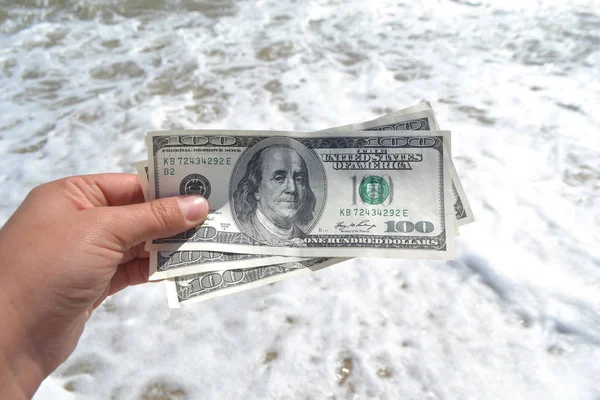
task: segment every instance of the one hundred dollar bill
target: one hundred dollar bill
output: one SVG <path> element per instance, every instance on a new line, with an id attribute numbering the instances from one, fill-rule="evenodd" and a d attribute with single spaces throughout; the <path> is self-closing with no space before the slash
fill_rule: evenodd
<path id="1" fill-rule="evenodd" d="M 149 251 L 149 280 L 154 281 L 185 275 L 207 272 L 216 270 L 241 269 L 285 263 L 289 263 L 307 260 L 307 258 L 278 256 L 266 256 L 254 254 L 244 254 L 204 251 Z M 135 166 L 140 180 L 145 201 L 149 201 L 148 172 L 148 160 L 136 162 Z"/>
<path id="2" fill-rule="evenodd" d="M 342 258 L 314 258 L 294 263 L 289 263 L 245 269 L 218 271 L 179 277 L 165 281 L 169 308 L 178 308 L 182 306 L 207 300 L 217 297 L 231 294 L 247 290 L 286 279 L 304 275 L 325 268 L 346 260 Z"/>
<path id="3" fill-rule="evenodd" d="M 182 251 L 150 251 L 149 263 L 150 269 L 149 280 L 158 280 L 197 273 L 202 273 L 216 270 L 231 269 L 240 269 L 255 268 L 259 266 L 265 266 L 304 261 L 310 258 L 304 257 L 268 256 L 256 254 L 244 254 L 221 252 L 192 250 Z"/>
<path id="4" fill-rule="evenodd" d="M 152 241 L 151 250 L 194 250 L 305 257 L 352 257 L 356 256 L 448 259 L 454 256 L 454 218 L 451 201 L 447 195 L 450 185 L 448 144 L 449 132 L 440 131 L 402 132 L 373 131 L 369 132 L 318 132 L 314 133 L 261 131 L 166 131 L 148 133 L 149 149 L 150 197 L 156 198 L 195 193 L 208 197 L 211 208 L 209 217 L 203 225 L 182 234 Z"/>

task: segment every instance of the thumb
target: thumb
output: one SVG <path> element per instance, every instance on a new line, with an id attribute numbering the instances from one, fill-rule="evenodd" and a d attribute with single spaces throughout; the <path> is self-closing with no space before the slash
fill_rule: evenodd
<path id="1" fill-rule="evenodd" d="M 191 195 L 179 197 L 165 198 L 138 204 L 113 207 L 103 207 L 94 209 L 101 213 L 102 219 L 101 224 L 108 233 L 114 238 L 124 251 L 144 241 L 164 237 L 168 237 L 188 230 L 203 223 L 208 214 L 209 206 L 205 198 L 201 196 Z"/>

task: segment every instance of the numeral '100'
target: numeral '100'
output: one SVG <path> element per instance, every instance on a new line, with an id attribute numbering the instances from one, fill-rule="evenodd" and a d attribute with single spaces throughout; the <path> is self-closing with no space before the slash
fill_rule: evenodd
<path id="1" fill-rule="evenodd" d="M 414 223 L 407 221 L 386 221 L 386 233 L 409 233 L 415 231 L 422 233 L 431 233 L 434 229 L 434 224 L 429 221 L 421 221 Z"/>

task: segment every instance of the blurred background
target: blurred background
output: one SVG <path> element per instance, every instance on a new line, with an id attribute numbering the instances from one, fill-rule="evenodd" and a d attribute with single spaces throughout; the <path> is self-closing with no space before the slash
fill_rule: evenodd
<path id="1" fill-rule="evenodd" d="M 42 386 L 35 399 L 313 399 L 600 399 L 600 2 L 591 0 L 536 1 L 448 0 L 400 1 L 204 0 L 0 0 L 0 223 L 5 222 L 33 186 L 68 175 L 107 172 L 134 172 L 133 163 L 147 158 L 144 141 L 147 130 L 182 128 L 265 129 L 310 131 L 367 120 L 424 101 L 430 101 L 442 128 L 451 130 L 454 161 L 477 221 L 461 229 L 455 262 L 356 259 L 313 274 L 178 310 L 169 310 L 161 283 L 131 288 L 107 300 L 92 316 L 76 351 Z"/>

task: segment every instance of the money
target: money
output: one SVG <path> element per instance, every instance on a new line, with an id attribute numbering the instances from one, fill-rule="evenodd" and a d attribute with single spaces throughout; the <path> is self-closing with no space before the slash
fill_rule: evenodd
<path id="1" fill-rule="evenodd" d="M 315 258 L 276 256 L 259 253 L 233 253 L 195 248 L 190 250 L 158 251 L 150 251 L 151 279 L 172 278 L 165 281 L 170 307 L 177 307 L 249 289 L 291 277 L 303 275 L 346 260 L 342 258 L 319 257 Z M 440 130 L 429 103 L 423 103 L 376 119 L 371 121 L 329 129 L 327 131 L 353 132 L 358 131 L 394 131 L 399 132 L 407 130 L 417 131 Z M 444 184 L 444 198 L 454 206 L 444 210 L 447 217 L 452 211 L 455 218 L 454 230 L 458 235 L 458 226 L 473 221 L 471 209 L 453 164 L 450 157 L 450 135 L 446 134 L 443 141 L 445 169 L 443 173 L 450 184 Z M 154 198 L 153 194 L 149 193 L 150 187 L 148 180 L 148 162 L 141 162 L 136 165 L 147 200 Z M 198 228 L 184 235 L 197 235 Z M 189 249 L 187 239 L 181 248 Z M 447 224 L 446 229 L 450 232 L 452 224 Z M 279 261 L 271 265 L 262 265 L 273 261 Z"/>
<path id="2" fill-rule="evenodd" d="M 206 196 L 212 207 L 207 220 L 203 225 L 178 236 L 154 240 L 149 247 L 155 250 L 193 250 L 304 257 L 348 257 L 357 256 L 448 259 L 454 255 L 454 219 L 447 193 L 451 184 L 449 174 L 449 132 L 440 131 L 391 133 L 384 131 L 360 132 L 319 132 L 313 133 L 258 131 L 168 131 L 148 133 L 149 149 L 150 197 L 155 198 L 194 193 Z"/>
<path id="3" fill-rule="evenodd" d="M 190 274 L 211 271 L 216 269 L 247 268 L 302 260 L 302 258 L 281 257 L 204 251 L 186 251 L 160 252 L 152 251 L 150 255 L 150 280 L 157 280 Z M 435 130 L 439 128 L 432 109 L 429 103 L 422 103 L 370 121 L 328 129 L 327 131 L 343 130 L 389 130 L 393 131 L 410 130 Z M 473 220 L 469 205 L 453 165 L 450 163 L 450 173 L 452 181 L 452 188 L 451 195 L 455 198 L 454 207 L 457 223 L 462 224 Z M 135 164 L 146 196 L 148 188 L 147 171 L 147 160 Z M 459 186 L 460 190 L 456 189 L 455 181 Z M 459 234 L 458 229 L 455 234 Z"/>
<path id="4" fill-rule="evenodd" d="M 294 262 L 300 262 L 310 258 L 302 257 L 268 256 L 256 254 L 244 254 L 220 252 L 187 250 L 189 251 L 150 251 L 150 269 L 149 280 L 159 280 L 179 276 L 225 269 L 244 269 Z"/>
<path id="5" fill-rule="evenodd" d="M 346 260 L 342 258 L 313 258 L 313 259 L 297 262 L 239 270 L 216 271 L 179 277 L 166 281 L 166 288 L 169 307 L 174 308 L 207 300 L 217 297 L 231 294 L 247 290 L 286 279 L 301 276 L 336 264 Z"/>

